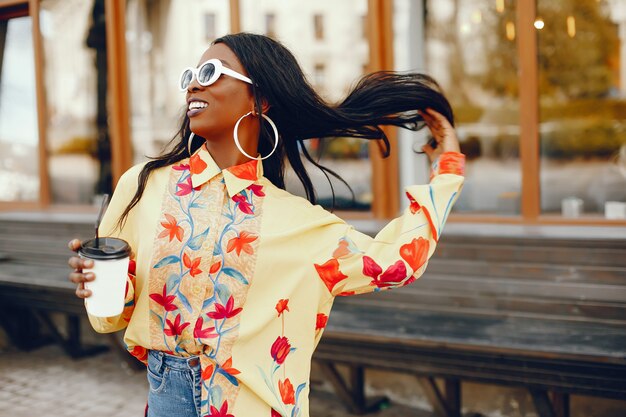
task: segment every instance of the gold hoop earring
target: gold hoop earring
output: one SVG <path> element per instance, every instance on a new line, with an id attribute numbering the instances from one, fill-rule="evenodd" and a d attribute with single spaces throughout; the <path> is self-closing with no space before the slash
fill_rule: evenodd
<path id="1" fill-rule="evenodd" d="M 247 157 L 251 159 L 258 159 L 255 157 L 251 156 L 244 151 L 239 142 L 238 133 L 238 128 L 241 121 L 247 116 L 252 115 L 252 110 L 239 118 L 235 125 L 233 135 L 235 144 L 241 153 Z M 274 133 L 275 141 L 274 146 L 271 152 L 267 156 L 259 158 L 262 160 L 269 158 L 276 150 L 278 145 L 279 137 L 278 131 L 276 126 L 270 117 L 265 114 L 262 114 L 263 119 L 265 119 L 271 126 Z"/>

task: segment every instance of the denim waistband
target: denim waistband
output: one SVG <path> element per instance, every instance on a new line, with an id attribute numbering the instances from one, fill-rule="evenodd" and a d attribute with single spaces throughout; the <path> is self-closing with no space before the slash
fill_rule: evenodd
<path id="1" fill-rule="evenodd" d="M 159 363 L 160 367 L 166 366 L 172 369 L 187 370 L 191 370 L 195 372 L 199 372 L 201 368 L 200 365 L 200 360 L 198 356 L 182 357 L 173 355 L 160 351 L 150 350 L 148 356 L 149 361 L 153 360 Z"/>

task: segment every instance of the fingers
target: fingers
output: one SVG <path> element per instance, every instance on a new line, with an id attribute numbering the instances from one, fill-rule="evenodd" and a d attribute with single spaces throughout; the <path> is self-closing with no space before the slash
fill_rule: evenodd
<path id="1" fill-rule="evenodd" d="M 428 127 L 432 135 L 438 143 L 442 145 L 441 147 L 436 147 L 443 152 L 460 152 L 460 148 L 454 127 L 450 123 L 442 114 L 428 107 L 425 111 L 420 111 L 419 113 Z"/>
<path id="2" fill-rule="evenodd" d="M 83 273 L 78 271 L 74 271 L 69 274 L 69 281 L 70 281 L 76 284 L 82 284 L 85 282 L 89 282 L 94 280 L 95 278 L 95 274 L 91 272 Z"/>
<path id="3" fill-rule="evenodd" d="M 80 283 L 77 287 L 76 292 L 75 292 L 77 297 L 80 298 L 87 298 L 92 295 L 92 292 L 89 290 L 84 288 L 84 284 L 82 283 Z"/>
<path id="4" fill-rule="evenodd" d="M 83 273 L 83 269 L 90 268 L 94 266 L 93 260 L 80 258 L 75 256 L 68 259 L 68 264 L 73 270 L 68 277 L 70 282 L 77 284 L 76 292 L 76 296 L 80 298 L 86 298 L 91 296 L 91 291 L 84 288 L 84 283 L 92 281 L 95 279 L 95 274 L 92 272 Z"/>
<path id="5" fill-rule="evenodd" d="M 429 108 L 424 112 L 419 113 L 422 117 L 430 130 L 432 135 L 437 141 L 439 143 L 445 139 L 447 131 L 452 128 L 452 127 L 444 116 L 437 112 Z"/>
<path id="6" fill-rule="evenodd" d="M 86 269 L 90 268 L 94 266 L 94 264 L 93 260 L 89 259 L 85 259 L 78 257 L 73 256 L 69 258 L 68 263 L 69 267 L 75 270 L 82 271 L 82 269 Z"/>
<path id="7" fill-rule="evenodd" d="M 68 248 L 73 251 L 76 252 L 80 247 L 82 243 L 79 239 L 72 239 L 68 244 Z"/>

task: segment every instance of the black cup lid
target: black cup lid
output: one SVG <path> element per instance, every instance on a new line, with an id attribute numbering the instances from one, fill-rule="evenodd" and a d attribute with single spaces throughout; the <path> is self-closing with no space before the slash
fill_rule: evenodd
<path id="1" fill-rule="evenodd" d="M 83 242 L 79 250 L 79 254 L 80 254 L 87 258 L 109 260 L 126 258 L 130 253 L 130 247 L 127 242 L 121 239 L 109 237 L 102 237 L 98 239 L 100 244 L 96 247 L 96 240 L 93 239 Z"/>

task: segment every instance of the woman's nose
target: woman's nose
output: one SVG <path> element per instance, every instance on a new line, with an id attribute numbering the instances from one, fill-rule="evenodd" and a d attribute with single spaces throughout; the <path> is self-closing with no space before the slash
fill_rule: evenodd
<path id="1" fill-rule="evenodd" d="M 187 88 L 187 91 L 190 93 L 198 91 L 203 89 L 204 87 L 199 84 L 197 79 L 198 78 L 194 76 L 192 80 L 189 84 Z"/>

